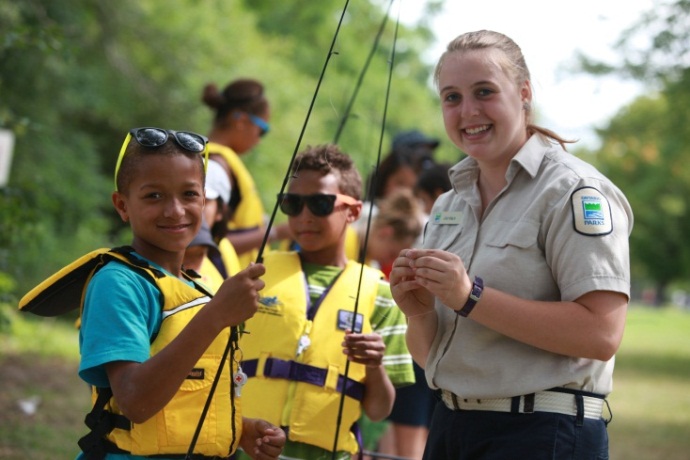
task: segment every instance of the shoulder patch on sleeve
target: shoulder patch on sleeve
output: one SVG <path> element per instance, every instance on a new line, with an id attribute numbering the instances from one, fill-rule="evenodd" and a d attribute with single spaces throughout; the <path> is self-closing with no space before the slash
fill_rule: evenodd
<path id="1" fill-rule="evenodd" d="M 571 205 L 574 229 L 580 234 L 588 236 L 599 236 L 606 235 L 612 232 L 612 219 L 610 206 L 607 200 L 600 191 L 592 187 L 583 187 L 574 191 L 571 196 Z"/>

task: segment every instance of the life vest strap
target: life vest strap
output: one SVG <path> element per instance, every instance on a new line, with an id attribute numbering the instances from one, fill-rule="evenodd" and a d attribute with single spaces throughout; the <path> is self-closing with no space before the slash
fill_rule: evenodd
<path id="1" fill-rule="evenodd" d="M 271 378 L 280 378 L 298 382 L 307 383 L 322 387 L 325 386 L 328 370 L 290 360 L 284 360 L 276 358 L 267 358 L 263 371 L 263 376 Z M 339 375 L 336 390 L 356 400 L 360 401 L 363 399 L 365 387 L 363 383 Z M 258 359 L 245 360 L 241 362 L 242 369 L 249 377 L 253 377 L 257 375 Z"/>
<path id="2" fill-rule="evenodd" d="M 105 458 L 106 453 L 110 452 L 113 453 L 111 446 L 108 446 L 105 437 L 109 433 L 116 428 L 128 430 L 131 428 L 131 421 L 122 415 L 115 414 L 105 410 L 105 406 L 112 396 L 112 389 L 108 387 L 97 389 L 97 399 L 91 411 L 85 416 L 85 424 L 90 430 L 90 432 L 78 440 L 78 444 L 82 451 L 85 455 L 87 460 L 99 460 Z M 118 449 L 118 453 L 126 453 L 128 452 Z"/>

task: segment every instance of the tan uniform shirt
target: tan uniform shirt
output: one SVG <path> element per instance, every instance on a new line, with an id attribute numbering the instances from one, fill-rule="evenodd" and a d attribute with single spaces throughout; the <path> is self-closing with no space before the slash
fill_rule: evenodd
<path id="1" fill-rule="evenodd" d="M 628 238 L 632 228 L 632 211 L 623 193 L 593 167 L 534 134 L 513 159 L 506 174 L 507 184 L 479 219 L 480 197 L 477 185 L 479 170 L 475 160 L 468 157 L 449 170 L 453 189 L 440 197 L 433 208 L 425 234 L 424 247 L 447 250 L 461 256 L 471 278 L 478 275 L 484 279 L 485 285 L 521 298 L 546 301 L 572 301 L 586 293 L 597 290 L 621 292 L 629 296 L 630 282 Z M 460 317 L 437 299 L 436 308 L 439 315 L 439 327 L 427 360 L 426 375 L 430 387 L 445 389 L 465 398 L 489 398 L 510 397 L 561 386 L 605 394 L 611 391 L 613 363 L 561 355 L 542 350 L 512 339 L 468 319 Z"/>

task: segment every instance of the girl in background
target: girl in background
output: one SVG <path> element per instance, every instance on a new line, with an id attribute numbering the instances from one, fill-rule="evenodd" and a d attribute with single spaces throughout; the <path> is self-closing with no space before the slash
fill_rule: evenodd
<path id="1" fill-rule="evenodd" d="M 253 178 L 240 157 L 248 153 L 269 132 L 270 108 L 263 86 L 259 81 L 252 79 L 238 79 L 233 81 L 220 92 L 215 84 L 207 84 L 204 89 L 202 99 L 205 104 L 216 112 L 209 136 L 209 152 L 211 160 L 219 162 L 225 169 L 230 179 L 232 192 L 229 205 L 232 212 L 228 226 L 228 238 L 237 252 L 241 267 L 245 267 L 255 261 L 265 233 L 265 211 Z M 286 224 L 272 226 L 269 242 L 289 237 L 289 230 Z"/>

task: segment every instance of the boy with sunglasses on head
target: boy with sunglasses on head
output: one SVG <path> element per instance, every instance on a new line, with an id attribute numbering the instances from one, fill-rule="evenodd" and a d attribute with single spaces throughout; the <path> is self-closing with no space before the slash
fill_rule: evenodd
<path id="1" fill-rule="evenodd" d="M 300 249 L 296 252 L 270 252 L 264 258 L 266 286 L 256 315 L 247 321 L 242 339 L 242 369 L 250 378 L 242 393 L 248 415 L 266 420 L 285 429 L 288 439 L 283 454 L 288 458 L 313 460 L 322 459 L 348 459 L 359 450 L 355 424 L 363 411 L 371 420 L 382 420 L 390 413 L 395 393 L 394 387 L 414 383 L 412 362 L 404 341 L 405 321 L 392 299 L 389 287 L 381 272 L 347 259 L 345 252 L 346 228 L 359 217 L 363 205 L 359 198 L 363 182 L 351 159 L 334 145 L 323 145 L 307 149 L 295 158 L 288 192 L 279 197 L 280 210 L 288 216 L 288 224 Z"/>
<path id="2" fill-rule="evenodd" d="M 206 139 L 198 134 L 153 128 L 139 128 L 130 131 L 120 152 L 115 173 L 116 191 L 111 195 L 114 206 L 122 221 L 129 223 L 133 236 L 131 247 L 115 248 L 99 255 L 101 262 L 83 276 L 84 293 L 79 338 L 81 358 L 78 375 L 92 386 L 94 407 L 85 420 L 91 432 L 78 441 L 82 451 L 78 459 L 102 459 L 179 458 L 191 452 L 193 458 L 226 458 L 240 445 L 256 459 L 277 459 L 286 438 L 282 430 L 262 420 L 242 418 L 239 405 L 240 390 L 232 381 L 238 373 L 237 326 L 256 313 L 258 292 L 265 285 L 259 277 L 266 271 L 261 264 L 253 265 L 225 281 L 214 295 L 185 271 L 182 265 L 185 250 L 200 229 L 204 201 Z M 229 359 L 224 358 L 224 350 L 229 350 Z"/>

